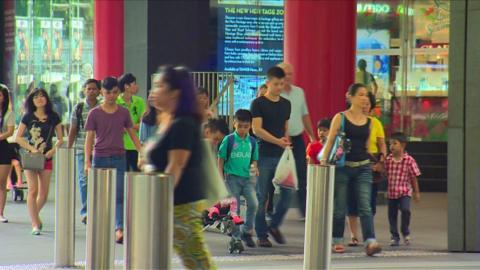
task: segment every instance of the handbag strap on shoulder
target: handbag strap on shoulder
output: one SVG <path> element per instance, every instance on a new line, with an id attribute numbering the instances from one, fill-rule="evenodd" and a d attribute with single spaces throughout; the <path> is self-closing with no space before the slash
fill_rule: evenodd
<path id="1" fill-rule="evenodd" d="M 340 112 L 341 118 L 341 125 L 340 129 L 343 133 L 345 129 L 345 114 L 344 112 Z"/>

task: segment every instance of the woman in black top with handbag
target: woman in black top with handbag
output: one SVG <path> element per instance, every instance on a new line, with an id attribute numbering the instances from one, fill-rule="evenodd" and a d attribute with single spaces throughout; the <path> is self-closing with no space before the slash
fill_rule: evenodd
<path id="1" fill-rule="evenodd" d="M 347 204 L 348 189 L 349 185 L 354 189 L 352 194 L 354 194 L 358 207 L 358 213 L 360 218 L 366 253 L 369 257 L 382 251 L 375 237 L 373 218 L 370 203 L 372 179 L 372 171 L 369 158 L 368 148 L 370 129 L 370 119 L 363 112 L 363 107 L 368 104 L 368 91 L 366 86 L 362 84 L 354 84 L 349 87 L 348 96 L 352 106 L 346 111 L 336 114 L 333 120 L 325 148 L 324 154 L 321 160 L 321 164 L 326 164 L 330 152 L 337 135 L 341 131 L 342 121 L 344 121 L 344 130 L 346 141 L 350 141 L 350 151 L 346 152 L 344 166 L 337 165 L 335 172 L 334 204 L 333 225 L 333 244 L 332 251 L 335 253 L 343 253 L 345 249 L 343 242 Z"/>
<path id="2" fill-rule="evenodd" d="M 32 235 L 39 235 L 42 228 L 42 223 L 40 219 L 39 214 L 45 203 L 48 197 L 49 185 L 52 171 L 52 159 L 57 148 L 62 145 L 63 139 L 60 116 L 52 109 L 52 104 L 45 89 L 37 88 L 29 94 L 25 103 L 25 113 L 18 128 L 17 134 L 15 138 L 16 142 L 24 149 L 33 154 L 33 158 L 28 161 L 32 164 L 26 164 L 26 159 L 22 165 L 25 169 L 28 185 L 28 194 L 27 205 L 32 224 Z M 37 169 L 33 169 L 39 161 L 45 163 Z M 57 138 L 57 142 L 53 146 L 52 139 L 55 134 Z M 23 138 L 26 130 L 27 138 Z"/>
<path id="3" fill-rule="evenodd" d="M 160 68 L 158 74 L 154 79 L 151 95 L 155 108 L 162 112 L 165 116 L 161 126 L 158 130 L 156 135 L 145 144 L 145 148 L 148 166 L 155 171 L 162 172 L 172 175 L 174 179 L 174 247 L 186 269 L 216 269 L 205 242 L 202 227 L 201 214 L 207 207 L 203 190 L 206 184 L 200 165 L 202 157 L 201 148 L 201 136 L 200 129 L 202 118 L 191 76 L 187 69 L 180 67 L 175 68 L 167 66 Z"/>
<path id="4" fill-rule="evenodd" d="M 11 168 L 11 164 L 13 156 L 13 150 L 12 146 L 8 143 L 7 139 L 13 135 L 15 125 L 13 112 L 9 108 L 10 103 L 9 97 L 9 93 L 8 88 L 4 85 L 0 83 L 0 222 L 7 223 L 8 219 L 4 217 L 4 211 L 6 200 L 7 193 L 6 188 L 6 182 Z"/>

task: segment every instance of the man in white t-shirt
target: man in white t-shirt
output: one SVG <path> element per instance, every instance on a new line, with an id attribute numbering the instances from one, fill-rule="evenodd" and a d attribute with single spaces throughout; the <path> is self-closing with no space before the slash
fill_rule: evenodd
<path id="1" fill-rule="evenodd" d="M 298 187 L 299 189 L 297 194 L 300 213 L 303 219 L 305 217 L 306 199 L 306 150 L 305 143 L 303 139 L 303 132 L 306 131 L 308 135 L 310 142 L 316 141 L 316 137 L 312 125 L 303 89 L 292 84 L 293 72 L 293 67 L 289 64 L 284 62 L 277 65 L 284 70 L 286 75 L 284 82 L 284 90 L 281 95 L 283 97 L 289 100 L 291 104 L 291 113 L 288 125 L 296 164 L 298 180 Z"/>

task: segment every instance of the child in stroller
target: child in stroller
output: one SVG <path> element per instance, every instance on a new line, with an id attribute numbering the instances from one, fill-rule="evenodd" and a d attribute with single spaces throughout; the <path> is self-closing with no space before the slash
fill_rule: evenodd
<path id="1" fill-rule="evenodd" d="M 204 211 L 203 219 L 204 225 L 204 230 L 216 231 L 227 235 L 231 236 L 228 247 L 229 252 L 232 253 L 236 252 L 240 253 L 244 251 L 244 247 L 240 238 L 240 233 L 239 226 L 244 223 L 243 219 L 237 214 L 238 205 L 237 200 L 233 197 L 229 197 L 231 198 L 224 199 L 217 203 L 207 210 Z"/>

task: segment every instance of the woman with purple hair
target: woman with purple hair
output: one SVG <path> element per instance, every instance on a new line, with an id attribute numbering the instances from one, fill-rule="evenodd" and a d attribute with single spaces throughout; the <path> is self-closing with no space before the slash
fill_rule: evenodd
<path id="1" fill-rule="evenodd" d="M 209 252 L 206 246 L 202 229 L 202 222 L 200 218 L 203 210 L 207 208 L 204 195 L 199 189 L 202 184 L 202 179 L 198 177 L 201 171 L 200 163 L 201 157 L 201 130 L 202 114 L 199 107 L 195 90 L 191 76 L 187 69 L 180 67 L 161 67 L 155 80 L 151 94 L 152 105 L 157 109 L 168 116 L 159 129 L 155 137 L 148 142 L 145 147 L 148 165 L 153 166 L 154 170 L 172 175 L 174 179 L 174 247 L 187 269 L 215 269 L 216 267 L 213 263 Z"/>

